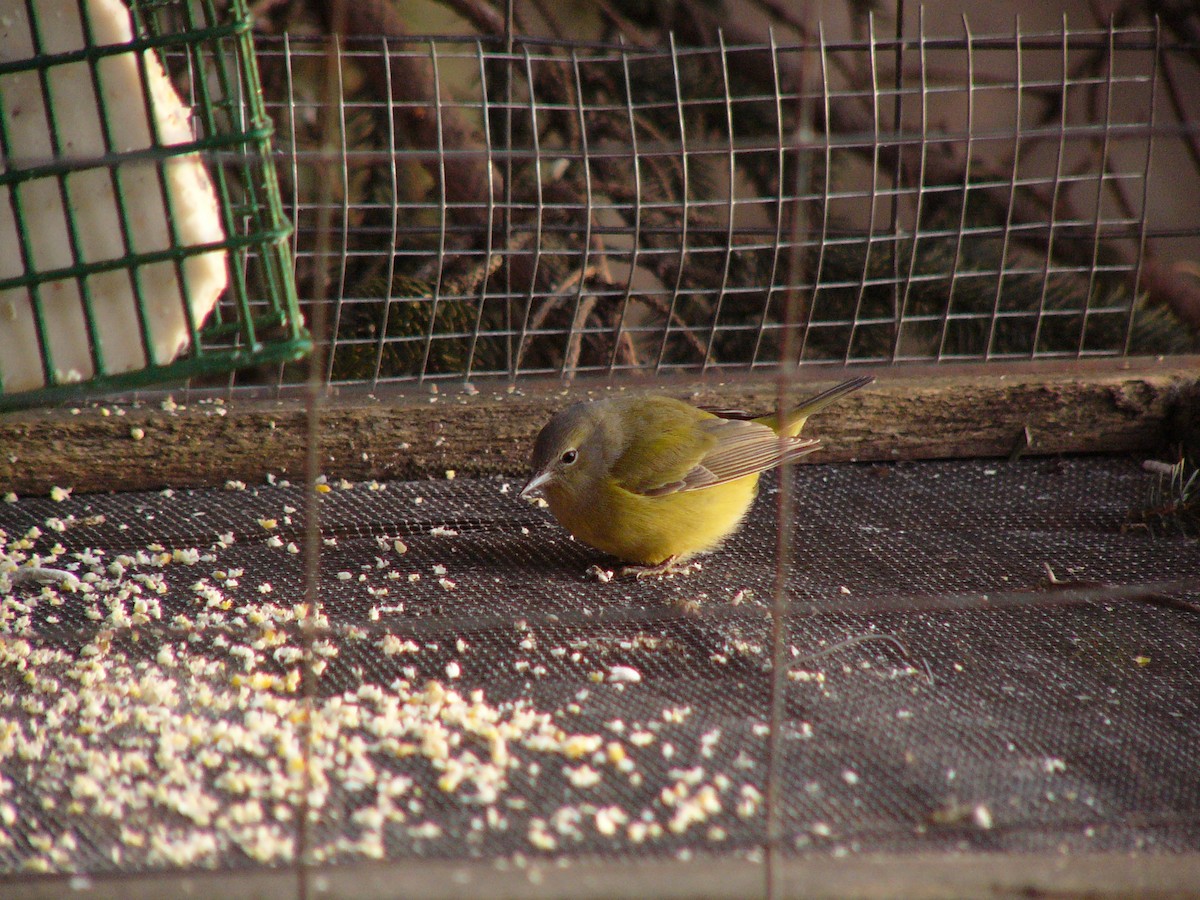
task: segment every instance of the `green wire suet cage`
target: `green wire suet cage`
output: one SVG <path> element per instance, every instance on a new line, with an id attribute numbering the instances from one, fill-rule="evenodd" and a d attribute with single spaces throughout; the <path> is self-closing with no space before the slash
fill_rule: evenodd
<path id="1" fill-rule="evenodd" d="M 246 4 L 156 0 L 0 0 L 0 410 L 62 400 L 90 391 L 136 388 L 154 383 L 210 380 L 243 366 L 298 359 L 311 348 L 297 305 L 288 242 L 290 227 L 283 214 L 270 149 L 272 125 L 264 110 Z"/>

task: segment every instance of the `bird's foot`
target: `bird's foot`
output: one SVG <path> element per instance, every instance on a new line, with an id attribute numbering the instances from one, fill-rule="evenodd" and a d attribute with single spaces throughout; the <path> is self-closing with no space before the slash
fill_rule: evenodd
<path id="1" fill-rule="evenodd" d="M 685 575 L 699 570 L 702 565 L 698 562 L 682 562 L 675 557 L 671 557 L 661 563 L 654 565 L 632 565 L 624 567 L 617 573 L 621 578 L 632 577 L 640 581 L 649 578 L 655 578 L 672 577 L 676 575 Z"/>

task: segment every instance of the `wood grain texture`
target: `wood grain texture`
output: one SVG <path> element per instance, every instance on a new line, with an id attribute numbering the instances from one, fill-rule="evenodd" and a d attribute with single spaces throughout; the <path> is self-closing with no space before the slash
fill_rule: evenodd
<path id="1" fill-rule="evenodd" d="M 895 369 L 878 373 L 878 381 L 815 417 L 806 432 L 823 438 L 825 448 L 807 459 L 815 462 L 1010 456 L 1016 451 L 1032 454 L 1153 451 L 1169 441 L 1168 422 L 1195 420 L 1200 380 L 1200 359 L 1177 358 L 1052 366 Z M 0 418 L 0 491 L 40 494 L 57 485 L 85 492 L 221 485 L 231 479 L 257 484 L 269 474 L 296 479 L 303 469 L 305 412 L 302 401 L 242 400 L 223 405 L 197 402 L 171 411 L 152 404 L 137 408 L 106 405 L 12 413 Z M 553 413 L 569 403 L 622 390 L 648 390 L 649 385 L 613 387 L 555 385 L 471 393 L 460 390 L 390 392 L 383 398 L 365 396 L 331 398 L 322 410 L 322 457 L 325 474 L 349 479 L 442 478 L 449 469 L 463 475 L 523 474 L 534 435 Z M 777 407 L 778 385 L 768 377 L 720 383 L 660 383 L 655 389 L 699 404 L 767 412 Z M 829 378 L 792 385 L 790 398 L 797 401 L 833 382 Z"/>

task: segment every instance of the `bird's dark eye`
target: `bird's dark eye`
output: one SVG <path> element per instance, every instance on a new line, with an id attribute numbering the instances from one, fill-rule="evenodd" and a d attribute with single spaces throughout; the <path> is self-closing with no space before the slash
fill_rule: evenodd
<path id="1" fill-rule="evenodd" d="M 576 461 L 577 457 L 577 450 L 573 449 L 569 449 L 563 453 L 560 459 L 563 464 L 570 465 Z"/>

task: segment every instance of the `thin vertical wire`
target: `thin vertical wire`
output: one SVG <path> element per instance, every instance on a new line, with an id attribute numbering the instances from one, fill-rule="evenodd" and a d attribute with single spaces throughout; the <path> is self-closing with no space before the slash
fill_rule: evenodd
<path id="1" fill-rule="evenodd" d="M 1156 14 L 1155 21 L 1153 60 L 1150 87 L 1148 131 L 1145 165 L 1143 171 L 1143 187 L 1139 219 L 1139 233 L 1134 278 L 1134 297 L 1130 305 L 1123 354 L 1128 355 L 1131 347 L 1134 323 L 1134 313 L 1137 291 L 1142 289 L 1141 283 L 1146 251 L 1147 237 L 1147 209 L 1156 130 L 1156 119 L 1157 90 L 1160 74 L 1162 46 L 1161 39 L 1161 20 Z"/>
<path id="2" fill-rule="evenodd" d="M 243 79 L 239 77 L 231 80 L 237 94 L 229 108 L 230 125 L 235 131 L 244 133 L 250 126 L 247 119 L 254 119 L 248 108 L 250 102 Z M 188 87 L 188 104 L 194 106 L 196 102 L 196 81 L 203 69 L 195 58 L 198 54 L 188 53 L 183 56 L 186 69 L 185 83 Z M 225 378 L 224 391 L 226 398 L 231 397 L 234 388 L 238 381 L 239 369 L 230 369 Z M 261 225 L 258 215 L 242 214 L 243 226 L 249 230 L 257 230 Z M 249 260 L 248 249 L 239 250 L 242 260 L 240 268 L 244 278 L 249 271 Z M 222 302 L 218 301 L 212 312 L 212 323 L 223 322 Z M 246 339 L 241 330 L 232 337 L 235 346 L 243 344 Z M 194 387 L 193 381 L 189 380 L 184 389 L 190 403 Z M 192 128 L 194 139 L 196 128 L 194 124 Z M 268 273 L 265 280 L 272 281 Z M 282 363 L 276 370 L 282 371 Z M 220 54 L 219 47 L 214 53 Z"/>
<path id="3" fill-rule="evenodd" d="M 296 283 L 296 270 L 299 263 L 299 242 L 301 209 L 299 191 L 299 161 L 296 116 L 296 100 L 292 48 L 289 32 L 285 31 L 283 35 L 283 43 L 289 146 L 292 152 L 288 154 L 290 166 L 291 194 L 291 207 L 294 226 L 291 233 L 291 250 L 292 282 Z M 281 396 L 286 364 L 281 362 L 277 368 L 277 376 L 275 384 L 275 396 Z M 314 333 L 314 344 L 318 338 Z"/>
<path id="4" fill-rule="evenodd" d="M 895 341 L 893 348 L 893 360 L 900 352 L 903 341 L 903 329 L 907 315 L 910 297 L 917 263 L 926 185 L 926 168 L 928 148 L 928 93 L 924 6 L 919 6 L 918 11 L 918 37 L 920 68 L 920 145 L 915 207 L 908 269 L 905 280 L 897 325 Z"/>
<path id="5" fill-rule="evenodd" d="M 783 826 L 781 805 L 784 743 L 783 736 L 784 710 L 788 682 L 786 674 L 789 598 L 787 592 L 794 529 L 792 493 L 795 475 L 791 466 L 783 466 L 780 470 L 777 500 L 778 529 L 771 615 L 771 680 L 767 772 L 765 789 L 765 895 L 770 900 L 780 896 L 782 891 L 781 867 L 782 863 Z M 783 344 L 777 379 L 777 405 L 780 422 L 791 403 L 790 394 L 794 378 L 800 291 L 795 278 L 790 276 L 785 305 Z M 808 45 L 804 40 L 797 75 L 797 134 L 806 134 L 812 119 L 812 99 L 808 90 Z M 806 236 L 806 219 L 798 205 L 792 219 L 789 270 L 797 273 L 802 263 L 802 246 Z M 811 159 L 807 146 L 797 146 L 794 194 L 798 198 L 805 196 L 811 188 Z M 801 11 L 803 21 L 810 21 L 808 0 Z M 781 444 L 788 440 L 781 430 L 779 437 Z M 777 56 L 771 60 L 777 66 Z"/>
<path id="6" fill-rule="evenodd" d="M 106 373 L 98 325 L 91 297 L 91 279 L 84 275 L 74 275 L 78 289 L 80 305 L 86 328 L 93 371 L 96 376 Z M 73 206 L 66 172 L 61 172 L 55 175 L 59 198 L 64 215 L 72 267 L 78 268 L 86 266 L 87 260 L 77 217 L 70 214 Z M 52 159 L 64 158 L 60 125 L 56 113 L 55 94 L 51 87 L 49 67 L 39 66 L 37 72 L 42 105 L 46 119 Z M 46 334 L 42 346 L 46 385 L 64 383 L 52 363 L 50 343 Z M 30 15 L 30 34 L 35 54 L 39 56 L 47 53 L 41 31 L 41 25 L 37 15 Z M 38 326 L 39 337 L 43 336 L 45 311 L 36 295 L 31 291 L 30 298 L 36 305 L 34 312 L 39 319 Z M 77 13 L 83 22 L 87 16 L 86 5 L 82 0 L 78 0 Z M 103 99 L 98 95 L 96 99 L 98 107 Z M 88 65 L 95 67 L 95 60 L 89 60 Z M 63 372 L 63 380 L 70 374 Z"/>
<path id="7" fill-rule="evenodd" d="M 893 123 L 896 153 L 894 162 L 893 187 L 890 216 L 891 258 L 892 267 L 893 319 L 892 361 L 896 360 L 899 351 L 903 313 L 899 281 L 900 270 L 899 255 L 899 215 L 900 197 L 903 180 L 903 162 L 904 148 L 903 135 L 904 29 L 904 19 L 905 15 L 904 0 L 897 0 L 895 20 Z M 916 228 L 914 224 L 914 241 Z"/>
<path id="8" fill-rule="evenodd" d="M 880 191 L 881 148 L 880 119 L 881 114 L 878 87 L 878 64 L 874 31 L 873 12 L 868 14 L 869 55 L 872 91 L 872 147 L 871 180 L 866 241 L 862 269 L 849 336 L 847 342 L 844 362 L 849 362 L 859 327 L 868 284 L 871 280 L 871 263 L 876 244 L 877 216 L 878 199 Z"/>
<path id="9" fill-rule="evenodd" d="M 1110 14 L 1108 26 L 1108 49 L 1105 88 L 1105 105 L 1103 129 L 1093 225 L 1093 239 L 1092 256 L 1076 355 L 1082 356 L 1086 347 L 1086 341 L 1100 255 L 1105 189 L 1105 183 L 1108 174 L 1114 86 L 1115 33 L 1113 19 Z M 1132 320 L 1133 303 L 1137 301 L 1135 295 L 1131 304 L 1130 320 Z"/>
<path id="10" fill-rule="evenodd" d="M 731 89 L 728 67 L 727 51 L 722 30 L 718 30 L 718 38 L 722 77 L 722 84 L 728 137 L 727 154 L 729 184 L 728 189 L 727 228 L 723 270 L 712 318 L 712 324 L 701 370 L 706 373 L 712 361 L 713 347 L 717 336 L 723 304 L 728 284 L 733 251 L 736 213 L 736 195 L 737 173 Z"/>
<path id="11" fill-rule="evenodd" d="M 47 326 L 44 301 L 41 294 L 42 281 L 34 278 L 25 288 L 39 353 L 38 359 L 41 367 L 43 384 L 48 385 L 55 383 L 53 357 Z M 22 273 L 37 273 L 31 228 L 26 227 L 22 185 L 16 182 L 5 190 L 11 211 L 12 225 L 16 237 Z M 6 104 L 0 102 L 0 147 L 12 147 L 13 124 L 9 122 L 9 110 Z M 41 52 L 37 44 L 37 11 L 30 5 L 28 9 L 28 18 L 32 49 L 36 54 Z M 5 390 L 3 375 L 0 371 L 0 393 Z M 45 76 L 39 73 L 39 84 Z M 72 217 L 66 216 L 68 224 Z"/>
<path id="12" fill-rule="evenodd" d="M 681 205 L 680 244 L 675 282 L 664 327 L 655 368 L 655 373 L 661 373 L 671 332 L 672 322 L 678 317 L 676 312 L 686 264 L 689 234 L 689 196 L 690 190 L 687 141 L 678 54 L 673 31 L 669 36 L 669 43 L 679 131 L 681 178 Z"/>
<path id="13" fill-rule="evenodd" d="M 170 361 L 157 359 L 147 313 L 148 300 L 140 266 L 130 266 L 127 272 L 145 365 L 150 368 Z M 121 244 L 126 258 L 136 258 L 126 184 L 121 164 L 108 167 L 108 180 L 111 187 Z M 108 97 L 100 70 L 100 60 L 92 58 L 86 64 L 96 102 L 103 146 L 106 153 L 115 153 L 128 136 L 122 135 L 117 139 L 113 132 L 114 125 L 106 102 Z M 146 52 L 132 53 L 137 72 L 150 149 L 160 151 L 165 147 L 155 111 L 146 56 Z M 175 214 L 172 192 L 168 183 L 165 161 L 147 163 L 154 167 L 169 249 L 176 250 L 185 245 L 179 234 L 179 216 Z M 201 351 L 196 324 L 187 292 L 182 260 L 176 255 L 171 263 L 177 288 L 175 296 L 183 314 L 189 346 L 194 354 L 199 355 Z M 79 11 L 83 46 L 88 49 L 98 46 L 91 19 L 81 4 Z M 226 235 L 235 233 L 235 222 L 227 204 L 218 204 L 222 227 Z M 207 128 L 213 130 L 211 99 L 203 82 L 199 85 L 205 95 L 202 107 Z M 223 167 L 217 167 L 212 174 L 222 198 L 229 197 Z M 235 286 L 242 272 L 235 254 L 227 257 Z M 102 346 L 97 330 L 95 352 L 100 363 L 103 359 Z M 86 307 L 91 325 L 92 308 L 89 295 Z M 250 315 L 242 303 L 243 322 Z M 200 54 L 199 47 L 192 46 L 192 54 Z M 98 366 L 95 374 L 102 374 L 102 367 Z M 149 32 L 148 22 L 142 25 Z"/>
<path id="14" fill-rule="evenodd" d="M 992 358 L 1004 288 L 1005 273 L 1012 227 L 1013 212 L 1020 159 L 1022 127 L 1023 63 L 1020 14 L 1014 16 L 1015 76 L 1015 104 L 1013 134 L 1013 147 L 1007 208 L 996 275 L 996 288 L 987 341 L 984 350 L 984 360 Z"/>
<path id="15" fill-rule="evenodd" d="M 827 254 L 831 199 L 834 188 L 832 178 L 833 165 L 832 154 L 832 143 L 829 132 L 831 94 L 828 77 L 827 52 L 823 24 L 818 22 L 822 99 L 826 124 L 825 133 L 823 190 L 821 200 L 821 232 L 817 245 L 817 259 L 812 271 L 812 281 L 808 304 L 803 311 L 797 310 L 797 316 L 801 318 L 799 346 L 796 351 L 796 364 L 802 363 L 822 289 Z M 805 195 L 797 192 L 795 209 L 797 215 L 803 215 L 803 207 L 811 182 L 811 178 L 804 181 Z M 813 129 L 805 118 L 798 123 L 797 134 L 811 136 Z M 800 272 L 793 266 L 791 282 L 796 283 Z M 803 256 L 796 256 L 800 260 L 803 267 Z M 809 159 L 806 152 L 803 158 Z M 802 67 L 807 63 L 802 60 Z"/>
<path id="16" fill-rule="evenodd" d="M 337 288 L 333 295 L 333 316 L 328 333 L 329 346 L 326 363 L 326 384 L 332 382 L 334 365 L 346 282 L 349 243 L 350 201 L 349 195 L 351 182 L 348 167 L 349 146 L 347 137 L 345 91 L 341 58 L 342 48 L 339 40 L 333 51 L 338 56 L 335 71 L 326 73 L 332 79 L 332 84 L 327 86 L 327 92 L 336 86 L 337 92 L 332 101 L 337 107 L 339 145 L 337 149 L 337 157 L 340 163 L 341 211 L 340 261 L 338 269 Z M 325 262 L 323 256 L 318 255 L 318 266 L 314 269 L 325 281 Z M 313 295 L 324 297 L 324 283 L 319 291 Z M 324 211 L 324 204 L 318 208 L 318 218 Z M 330 195 L 328 203 L 333 204 Z M 318 195 L 325 194 L 323 189 Z M 328 244 L 324 249 L 329 252 Z M 326 148 L 327 152 L 334 152 Z"/>
<path id="17" fill-rule="evenodd" d="M 397 168 L 398 151 L 395 132 L 395 95 L 392 80 L 391 56 L 388 38 L 381 35 L 380 44 L 383 55 L 386 90 L 388 169 L 392 202 L 391 233 L 387 246 L 386 285 L 384 291 L 384 299 L 377 343 L 375 364 L 371 381 L 372 389 L 378 386 L 382 365 L 384 351 L 388 338 L 388 330 L 392 309 L 396 301 L 393 295 L 395 274 L 396 248 L 398 241 L 400 203 L 399 202 Z"/>
<path id="18" fill-rule="evenodd" d="M 630 147 L 632 162 L 632 173 L 634 184 L 633 237 L 629 265 L 629 275 L 621 302 L 621 308 L 613 338 L 613 344 L 610 356 L 609 373 L 614 371 L 632 294 L 635 274 L 637 270 L 640 247 L 642 222 L 642 178 L 637 130 L 628 53 L 624 46 L 624 35 L 619 35 L 621 47 L 621 57 L 626 89 L 626 108 L 630 133 Z"/>
<path id="19" fill-rule="evenodd" d="M 430 40 L 431 67 L 434 85 L 434 118 L 436 129 L 439 199 L 440 207 L 436 278 L 429 310 L 429 320 L 422 363 L 417 378 L 418 382 L 423 382 L 427 376 L 437 322 L 437 317 L 443 288 L 446 253 L 447 220 L 449 216 L 448 196 L 442 103 L 441 82 L 436 41 Z"/>
<path id="20" fill-rule="evenodd" d="M 786 173 L 786 148 L 784 134 L 784 120 L 778 51 L 773 28 L 768 29 L 774 91 L 776 130 L 776 182 L 779 186 L 779 195 L 777 199 L 773 248 L 766 298 L 751 361 L 751 369 L 758 361 L 771 307 L 778 289 L 777 282 L 783 242 L 783 230 L 786 208 L 784 189 Z M 821 55 L 823 84 L 827 83 L 825 77 L 824 37 L 821 31 Z M 825 122 L 829 122 L 828 91 L 826 86 Z M 828 164 L 828 123 L 826 129 L 827 162 Z M 798 207 L 799 198 L 793 198 L 793 208 Z M 827 175 L 825 195 L 828 199 L 828 179 Z"/>
<path id="21" fill-rule="evenodd" d="M 298 900 L 308 900 L 310 878 L 310 814 L 309 799 L 312 784 L 313 716 L 315 712 L 316 680 L 314 646 L 321 615 L 320 578 L 321 546 L 320 497 L 316 489 L 320 474 L 322 417 L 327 388 L 323 355 L 327 350 L 329 320 L 324 269 L 332 229 L 333 179 L 318 176 L 316 232 L 314 246 L 313 304 L 310 325 L 313 337 L 313 349 L 309 358 L 305 395 L 306 440 L 305 444 L 304 563 L 305 614 L 300 623 L 300 636 L 303 649 L 303 714 L 299 729 L 302 758 L 301 789 L 296 805 L 298 818 L 293 856 L 296 867 Z M 343 0 L 335 0 L 331 11 L 329 32 L 325 49 L 324 90 L 319 111 L 322 129 L 321 150 L 315 162 L 322 176 L 337 151 L 335 127 L 341 132 L 343 142 L 340 36 L 344 32 L 345 12 Z M 336 106 L 340 116 L 335 120 L 332 109 Z"/>
<path id="22" fill-rule="evenodd" d="M 542 228 L 544 215 L 543 185 L 540 171 L 541 159 L 539 124 L 532 58 L 528 46 L 524 46 L 523 52 L 529 96 L 530 128 L 533 156 L 533 182 L 535 194 L 534 213 L 533 261 L 531 266 L 522 322 L 519 330 L 512 374 L 514 379 L 519 372 L 521 361 L 530 337 L 530 322 L 533 304 L 537 289 L 537 282 L 543 248 Z M 511 310 L 511 271 L 506 279 L 508 284 L 506 300 Z M 511 168 L 512 150 L 510 132 L 509 157 Z M 510 59 L 507 65 L 511 68 L 514 61 Z M 510 254 L 513 249 L 510 241 L 508 247 Z M 511 211 L 511 202 L 506 208 Z M 511 107 L 509 113 L 511 119 Z"/>
<path id="23" fill-rule="evenodd" d="M 487 225 L 485 238 L 484 275 L 480 281 L 479 295 L 475 321 L 467 358 L 467 366 L 464 380 L 469 383 L 472 376 L 478 343 L 483 326 L 483 319 L 493 261 L 496 211 L 496 196 L 494 188 L 495 167 L 493 142 L 487 96 L 488 84 L 486 74 L 485 56 L 481 41 L 476 40 L 475 47 L 479 65 L 481 100 L 481 115 L 488 183 L 487 194 Z"/>
<path id="24" fill-rule="evenodd" d="M 1042 281 L 1034 330 L 1029 356 L 1036 359 L 1047 308 L 1047 298 L 1057 226 L 1057 216 L 1062 185 L 1067 127 L 1069 79 L 1069 46 L 1067 16 L 1064 11 L 1061 20 L 1061 94 L 1058 136 L 1054 178 L 1049 209 L 1048 231 L 1042 270 Z"/>
<path id="25" fill-rule="evenodd" d="M 503 151 L 505 160 L 504 201 L 502 213 L 502 225 L 504 236 L 504 298 L 506 345 L 506 361 L 510 379 L 515 381 L 523 339 L 519 339 L 514 353 L 513 341 L 514 327 L 512 316 L 513 308 L 512 263 L 514 252 L 512 237 L 513 181 L 513 133 L 514 89 L 513 85 L 515 0 L 505 0 L 504 39 L 504 106 Z M 525 321 L 527 326 L 533 292 L 526 300 Z M 539 221 L 541 208 L 539 196 L 538 214 Z M 532 81 L 529 81 L 530 91 L 532 103 Z M 540 179 L 534 178 L 535 182 L 540 186 Z M 526 49 L 526 60 L 528 69 L 528 53 Z"/>
<path id="26" fill-rule="evenodd" d="M 575 371 L 568 372 L 567 365 L 577 365 L 578 356 L 576 349 L 577 344 L 582 342 L 582 330 L 584 322 L 579 321 L 591 255 L 592 231 L 592 213 L 594 206 L 590 153 L 587 135 L 587 123 L 585 113 L 584 95 L 577 47 L 571 46 L 571 60 L 579 125 L 580 152 L 585 194 L 583 211 L 584 233 L 579 262 L 579 276 L 576 287 L 574 308 L 568 328 L 568 338 L 560 375 L 569 378 L 574 378 Z"/>
<path id="27" fill-rule="evenodd" d="M 229 276 L 229 290 L 238 311 L 238 327 L 234 341 L 244 341 L 248 347 L 256 346 L 255 320 L 246 291 L 247 277 L 246 248 L 239 248 L 226 253 Z M 199 331 L 186 286 L 184 260 L 177 255 L 173 261 L 179 300 L 187 329 L 191 352 L 198 357 L 204 353 Z M 159 190 L 164 201 L 171 248 L 177 249 L 184 243 L 177 224 L 182 217 L 176 214 L 174 192 L 169 189 L 167 163 L 157 162 L 155 167 Z M 227 172 L 222 164 L 210 167 L 222 202 L 218 203 L 226 236 L 239 234 L 239 224 L 233 212 Z M 157 118 L 153 112 L 154 100 L 148 89 L 150 82 L 146 53 L 135 54 L 153 147 L 161 149 L 164 145 Z M 216 107 L 207 78 L 190 81 L 198 95 L 198 118 L 202 121 L 206 138 L 210 139 L 219 132 L 214 111 Z M 233 99 L 229 81 L 240 87 L 241 79 L 236 71 L 230 80 L 228 61 L 215 51 L 210 61 L 221 87 L 220 96 L 227 104 Z M 200 11 L 189 6 L 184 9 L 185 27 L 189 32 L 213 26 L 217 18 L 214 10 Z M 190 42 L 185 56 L 189 70 L 206 71 L 203 42 Z M 156 361 L 148 320 L 143 325 L 147 365 L 168 364 L 171 358 Z M 141 320 L 145 320 L 143 305 L 143 288 L 137 269 L 130 273 Z M 125 191 L 114 185 L 119 214 L 123 221 L 127 217 Z M 234 113 L 230 112 L 230 127 L 240 131 L 245 131 L 245 124 L 234 120 Z M 158 60 L 165 70 L 167 59 L 161 52 Z M 190 128 L 194 140 L 196 126 L 193 121 Z M 232 109 L 241 109 L 240 104 L 232 103 Z M 236 47 L 232 52 L 240 54 L 243 50 Z M 195 21 L 198 11 L 202 21 Z"/>
<path id="28" fill-rule="evenodd" d="M 965 232 L 967 227 L 968 202 L 971 188 L 971 169 L 974 135 L 975 91 L 975 77 L 973 36 L 965 12 L 961 17 L 965 39 L 967 58 L 967 98 L 965 154 L 960 214 L 954 254 L 952 262 L 949 288 L 946 304 L 943 308 L 940 339 L 936 359 L 941 362 L 945 354 L 959 273 Z"/>

